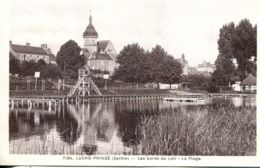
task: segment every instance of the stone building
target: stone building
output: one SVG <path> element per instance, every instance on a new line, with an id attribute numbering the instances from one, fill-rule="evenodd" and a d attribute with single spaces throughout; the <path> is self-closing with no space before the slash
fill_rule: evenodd
<path id="1" fill-rule="evenodd" d="M 42 44 L 41 47 L 31 46 L 30 43 L 26 43 L 26 45 L 23 45 L 13 44 L 11 40 L 9 43 L 10 47 L 10 53 L 17 59 L 21 61 L 28 61 L 33 60 L 36 62 L 41 59 L 43 59 L 47 64 L 51 63 L 55 63 L 55 58 L 52 53 L 50 49 L 51 48 L 48 48 L 47 44 Z M 50 58 L 51 56 L 51 60 Z"/>
<path id="2" fill-rule="evenodd" d="M 202 64 L 198 64 L 197 69 L 196 67 L 197 71 L 201 72 L 212 73 L 213 73 L 215 69 L 215 65 L 210 63 L 210 62 L 203 61 L 203 63 Z"/>
<path id="3" fill-rule="evenodd" d="M 200 65 L 199 63 L 196 67 L 189 67 L 188 70 L 188 74 L 191 75 L 202 75 L 207 77 L 211 76 L 211 75 L 215 70 L 215 65 L 210 63 L 210 62 L 203 61 Z"/>
<path id="4" fill-rule="evenodd" d="M 98 37 L 98 34 L 94 27 L 92 23 L 92 17 L 90 14 L 89 19 L 89 24 L 83 34 L 84 41 L 84 45 L 83 50 L 82 48 L 83 53 L 87 59 L 87 63 L 90 69 L 93 70 L 107 71 L 111 74 L 112 74 L 117 66 L 116 61 L 116 59 L 117 53 L 111 41 L 107 40 L 97 41 Z"/>

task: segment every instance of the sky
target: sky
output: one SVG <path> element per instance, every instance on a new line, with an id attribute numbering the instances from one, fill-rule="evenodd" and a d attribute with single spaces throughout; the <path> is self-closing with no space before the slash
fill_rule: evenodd
<path id="1" fill-rule="evenodd" d="M 15 44 L 24 44 L 28 42 L 33 46 L 39 46 L 45 42 L 51 48 L 52 52 L 56 55 L 62 45 L 66 42 L 71 39 L 77 42 L 80 47 L 83 47 L 83 39 L 82 35 L 88 24 L 90 12 L 92 16 L 92 21 L 99 35 L 98 40 L 111 40 L 118 54 L 127 44 L 137 43 L 146 50 L 151 50 L 156 44 L 160 45 L 171 55 L 175 58 L 180 58 L 183 52 L 190 66 L 195 66 L 204 61 L 208 61 L 212 63 L 216 60 L 218 53 L 217 41 L 219 34 L 219 29 L 225 24 L 232 22 L 238 24 L 241 19 L 248 18 L 253 25 L 257 24 L 257 15 L 260 4 L 260 0 L 10 0 L 10 40 Z"/>

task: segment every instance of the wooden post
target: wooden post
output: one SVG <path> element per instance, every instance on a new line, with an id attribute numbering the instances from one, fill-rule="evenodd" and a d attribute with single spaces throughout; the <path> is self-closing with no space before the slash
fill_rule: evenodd
<path id="1" fill-rule="evenodd" d="M 36 77 L 35 86 L 35 91 L 37 88 L 37 79 Z"/>
<path id="2" fill-rule="evenodd" d="M 11 109 L 14 109 L 14 100 L 11 100 Z"/>
<path id="3" fill-rule="evenodd" d="M 48 110 L 50 113 L 51 109 L 51 101 L 48 101 Z"/>

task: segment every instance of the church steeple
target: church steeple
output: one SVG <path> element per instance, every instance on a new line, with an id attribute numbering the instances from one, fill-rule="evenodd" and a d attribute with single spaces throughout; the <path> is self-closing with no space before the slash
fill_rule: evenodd
<path id="1" fill-rule="evenodd" d="M 89 20 L 89 24 L 93 25 L 92 24 L 92 17 L 90 13 Z"/>
<path id="2" fill-rule="evenodd" d="M 95 28 L 92 23 L 92 17 L 90 13 L 89 18 L 89 24 L 83 34 L 84 39 L 86 37 L 98 38 L 98 34 L 95 29 Z"/>
<path id="3" fill-rule="evenodd" d="M 84 42 L 84 48 L 86 52 L 84 52 L 90 55 L 90 57 L 94 55 L 93 54 L 97 52 L 97 44 L 96 39 L 98 38 L 98 34 L 96 30 L 95 29 L 95 28 L 92 23 L 92 17 L 90 12 L 89 19 L 89 23 L 85 30 L 83 34 Z"/>

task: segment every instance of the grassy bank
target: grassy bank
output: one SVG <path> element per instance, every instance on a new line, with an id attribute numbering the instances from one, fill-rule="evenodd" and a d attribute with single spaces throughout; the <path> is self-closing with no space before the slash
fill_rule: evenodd
<path id="1" fill-rule="evenodd" d="M 12 97 L 27 97 L 42 96 L 63 96 L 67 95 L 67 91 L 64 91 L 50 90 L 43 91 L 37 90 L 36 91 L 32 90 L 28 91 L 24 90 L 20 90 L 18 91 L 9 91 L 9 96 Z"/>
<path id="2" fill-rule="evenodd" d="M 184 112 L 180 109 L 168 110 L 156 116 L 154 116 L 143 118 L 139 128 L 141 132 L 141 154 L 144 155 L 219 155 L 223 156 L 252 155 L 256 155 L 256 107 L 242 107 L 236 108 L 231 104 L 225 103 L 227 104 L 215 105 L 208 105 L 208 112 L 204 111 L 202 107 L 193 109 L 195 110 L 191 112 Z"/>

